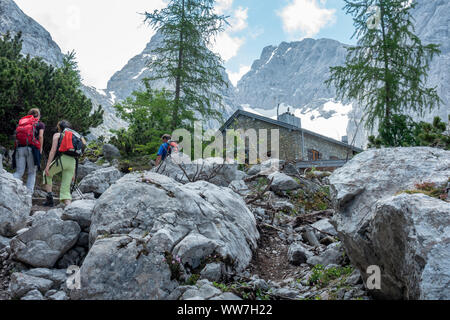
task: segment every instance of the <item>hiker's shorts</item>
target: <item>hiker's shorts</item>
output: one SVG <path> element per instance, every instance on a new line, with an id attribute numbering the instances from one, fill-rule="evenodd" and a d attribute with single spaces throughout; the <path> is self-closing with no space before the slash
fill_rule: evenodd
<path id="1" fill-rule="evenodd" d="M 59 160 L 53 161 L 50 167 L 49 172 L 50 176 L 46 176 L 44 170 L 44 183 L 52 186 L 52 180 L 55 174 L 62 172 L 62 178 L 60 192 L 60 201 L 69 200 L 73 200 L 71 195 L 70 190 L 71 183 L 75 173 L 76 162 L 75 158 L 62 154 Z"/>

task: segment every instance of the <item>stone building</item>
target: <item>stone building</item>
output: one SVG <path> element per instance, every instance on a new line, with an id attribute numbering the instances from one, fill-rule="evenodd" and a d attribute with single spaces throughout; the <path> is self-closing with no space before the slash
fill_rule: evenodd
<path id="1" fill-rule="evenodd" d="M 227 130 L 236 130 L 241 129 L 245 131 L 255 129 L 258 141 L 257 151 L 259 156 L 260 143 L 265 143 L 269 151 L 271 148 L 272 138 L 270 129 L 279 129 L 279 155 L 268 155 L 273 157 L 277 157 L 284 160 L 310 161 L 327 160 L 347 160 L 353 157 L 356 153 L 364 151 L 348 144 L 345 136 L 342 141 L 338 141 L 311 131 L 301 128 L 301 119 L 288 112 L 278 116 L 278 120 L 276 120 L 248 112 L 241 110 L 237 110 L 226 122 L 220 129 L 223 136 Z M 249 145 L 249 140 L 245 137 L 246 153 L 253 146 Z M 267 134 L 262 137 L 263 133 L 260 129 L 267 129 Z"/>

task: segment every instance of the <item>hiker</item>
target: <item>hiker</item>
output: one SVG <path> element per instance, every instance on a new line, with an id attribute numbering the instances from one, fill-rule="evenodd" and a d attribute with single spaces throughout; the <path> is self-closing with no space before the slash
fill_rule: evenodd
<path id="1" fill-rule="evenodd" d="M 28 115 L 20 119 L 19 124 L 15 132 L 15 148 L 13 156 L 13 168 L 16 168 L 16 172 L 14 173 L 14 177 L 21 180 L 25 172 L 25 168 L 27 168 L 27 181 L 26 186 L 32 195 L 34 191 L 37 170 L 40 166 L 41 157 L 43 149 L 45 124 L 40 121 L 41 114 L 39 109 L 33 108 L 28 113 Z"/>
<path id="2" fill-rule="evenodd" d="M 55 175 L 61 172 L 62 174 L 62 178 L 60 190 L 60 200 L 66 206 L 70 204 L 72 199 L 71 192 L 71 182 L 75 179 L 77 162 L 78 156 L 82 153 L 85 143 L 84 139 L 75 131 L 71 130 L 71 124 L 65 120 L 61 120 L 57 126 L 58 132 L 54 134 L 50 153 L 44 174 L 44 187 L 47 193 L 46 201 L 43 205 L 52 207 L 54 206 L 52 189 L 52 180 Z"/>
<path id="3" fill-rule="evenodd" d="M 164 134 L 161 138 L 163 143 L 161 145 L 157 154 L 157 158 L 154 166 L 158 166 L 161 162 L 165 160 L 167 156 L 171 154 L 173 152 L 178 152 L 179 150 L 178 144 L 174 141 L 171 140 L 171 136 L 168 134 Z"/>

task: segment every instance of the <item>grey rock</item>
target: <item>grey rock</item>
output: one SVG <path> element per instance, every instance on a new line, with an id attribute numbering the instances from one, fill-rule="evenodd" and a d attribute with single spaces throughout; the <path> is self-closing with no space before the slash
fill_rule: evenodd
<path id="1" fill-rule="evenodd" d="M 154 168 L 150 171 L 170 177 L 181 183 L 186 183 L 192 181 L 204 180 L 216 185 L 226 187 L 236 180 L 243 180 L 246 176 L 246 174 L 238 169 L 238 164 L 225 162 L 223 158 L 215 158 L 199 159 L 191 162 L 189 157 L 188 157 L 182 153 L 174 154 L 169 157 L 157 167 Z"/>
<path id="2" fill-rule="evenodd" d="M 203 297 L 199 296 L 193 296 L 195 297 L 191 297 L 183 300 L 187 300 L 198 301 L 205 300 Z"/>
<path id="3" fill-rule="evenodd" d="M 218 296 L 216 296 L 210 299 L 211 300 L 221 300 L 238 301 L 243 299 L 234 294 L 229 292 L 225 292 Z"/>
<path id="4" fill-rule="evenodd" d="M 258 174 L 261 170 L 261 165 L 257 164 L 255 165 L 254 165 L 250 168 L 249 169 L 247 172 L 248 175 L 252 176 Z"/>
<path id="5" fill-rule="evenodd" d="M 166 299 L 173 290 L 178 286 L 178 282 L 171 279 L 171 272 L 169 266 L 164 260 L 164 256 L 159 250 L 155 250 L 154 246 L 147 246 L 148 251 L 139 243 L 127 236 L 99 238 L 91 248 L 80 269 L 81 290 L 69 290 L 70 299 L 105 300 L 112 300 L 116 299 L 127 300 L 145 300 Z"/>
<path id="6" fill-rule="evenodd" d="M 58 292 L 58 290 L 57 290 L 54 289 L 50 290 L 45 293 L 45 297 L 47 298 L 52 295 Z"/>
<path id="7" fill-rule="evenodd" d="M 298 169 L 291 163 L 286 163 L 283 167 L 283 168 L 282 172 L 290 176 L 297 176 L 299 173 Z"/>
<path id="8" fill-rule="evenodd" d="M 307 263 L 313 266 L 320 264 L 326 267 L 326 266 L 333 265 L 339 265 L 343 263 L 344 261 L 344 252 L 342 248 L 342 244 L 340 243 L 333 243 L 327 247 L 327 249 L 318 256 L 311 256 L 311 257 L 307 259 Z"/>
<path id="9" fill-rule="evenodd" d="M 65 282 L 67 278 L 66 271 L 67 270 L 54 269 L 38 268 L 34 268 L 36 269 L 32 269 L 22 272 L 25 274 L 29 276 L 41 278 L 46 279 L 52 281 L 55 287 L 58 287 Z"/>
<path id="10" fill-rule="evenodd" d="M 62 220 L 74 221 L 78 223 L 82 229 L 86 229 L 90 227 L 91 222 L 91 218 L 92 212 L 96 202 L 95 200 L 79 200 L 73 202 L 68 206 L 66 207 L 62 216 Z"/>
<path id="11" fill-rule="evenodd" d="M 12 297 L 17 299 L 22 297 L 26 294 L 32 290 L 37 290 L 44 294 L 53 286 L 53 282 L 51 280 L 30 276 L 26 274 L 22 273 L 12 273 L 11 280 L 9 286 L 9 290 Z"/>
<path id="12" fill-rule="evenodd" d="M 84 299 L 165 299 L 172 298 L 181 293 L 171 294 L 179 285 L 173 276 L 162 252 L 168 251 L 181 259 L 183 265 L 193 269 L 213 253 L 232 261 L 232 267 L 237 270 L 243 270 L 250 261 L 258 236 L 255 219 L 240 197 L 227 187 L 219 187 L 203 181 L 183 185 L 168 177 L 153 173 L 147 172 L 142 174 L 128 174 L 111 186 L 97 202 L 94 211 L 90 234 L 92 246 L 81 267 L 80 272 L 82 290 L 70 294 L 71 298 Z M 190 298 L 201 294 L 196 293 L 189 296 Z"/>
<path id="13" fill-rule="evenodd" d="M 63 209 L 61 208 L 55 208 L 57 209 L 52 209 L 48 211 L 38 211 L 34 213 L 30 218 L 29 216 L 28 222 L 29 226 L 33 226 L 37 225 L 42 222 L 44 224 L 47 220 L 52 219 L 61 220 L 61 218 L 63 214 Z"/>
<path id="14" fill-rule="evenodd" d="M 14 178 L 12 174 L 11 174 L 3 170 L 0 173 L 0 236 L 9 237 L 15 236 L 17 231 L 25 227 L 27 222 L 27 218 L 29 217 L 32 203 L 31 195 L 29 194 L 27 189 L 20 180 Z"/>
<path id="15" fill-rule="evenodd" d="M 15 238 L 11 241 L 11 249 L 14 259 L 35 267 L 39 267 L 50 268 L 54 266 L 57 260 L 61 257 L 77 242 L 79 234 L 81 230 L 78 224 L 72 221 L 63 221 L 57 218 L 51 216 L 46 219 L 42 218 L 38 222 L 34 222 L 32 227 L 28 230 Z"/>
<path id="16" fill-rule="evenodd" d="M 101 194 L 105 192 L 109 187 L 122 177 L 122 173 L 114 167 L 107 167 L 95 171 L 91 173 L 81 180 L 79 185 L 79 189 L 84 193 L 89 193 L 93 192 L 97 194 Z"/>
<path id="17" fill-rule="evenodd" d="M 11 239 L 4 237 L 0 236 L 0 250 L 1 250 L 10 246 L 10 243 Z"/>
<path id="18" fill-rule="evenodd" d="M 68 300 L 67 294 L 63 291 L 59 291 L 49 296 L 49 300 L 60 301 Z"/>
<path id="19" fill-rule="evenodd" d="M 293 299 L 297 297 L 299 294 L 299 292 L 297 290 L 289 288 L 283 287 L 285 288 L 277 288 L 272 291 L 274 295 L 281 296 L 279 297 L 284 297 Z"/>
<path id="20" fill-rule="evenodd" d="M 247 174 L 251 176 L 259 174 L 264 175 L 269 175 L 275 172 L 276 172 L 280 171 L 283 166 L 285 162 L 284 160 L 276 159 L 269 159 L 264 161 L 260 164 L 256 164 L 251 167 L 247 172 Z"/>
<path id="21" fill-rule="evenodd" d="M 205 299 L 200 297 L 200 293 L 198 288 L 193 288 L 185 291 L 181 298 L 181 300 L 191 300 L 189 299 L 198 300 L 195 298 L 200 298 L 203 300 Z"/>
<path id="22" fill-rule="evenodd" d="M 311 246 L 318 247 L 320 246 L 320 243 L 315 234 L 309 227 L 307 230 L 306 229 L 302 235 L 303 237 Z"/>
<path id="23" fill-rule="evenodd" d="M 274 172 L 268 176 L 269 180 L 273 179 L 272 185 L 271 186 L 271 190 L 276 191 L 287 191 L 294 190 L 300 188 L 300 186 L 297 182 L 297 181 L 283 173 L 278 172 Z"/>
<path id="24" fill-rule="evenodd" d="M 325 232 L 332 235 L 333 236 L 337 236 L 337 232 L 334 226 L 330 223 L 329 219 L 322 219 L 316 222 L 317 223 L 312 224 L 313 227 L 317 229 Z M 322 232 L 321 234 L 321 238 L 325 237 L 325 236 Z"/>
<path id="25" fill-rule="evenodd" d="M 214 252 L 226 259 L 228 255 L 234 262 L 234 267 L 238 270 L 245 268 L 250 261 L 252 248 L 256 247 L 256 240 L 259 236 L 257 231 L 255 218 L 246 206 L 244 201 L 228 188 L 220 187 L 204 181 L 200 181 L 183 185 L 166 176 L 147 172 L 144 179 L 150 183 L 143 183 L 141 174 L 129 174 L 125 176 L 103 194 L 95 206 L 90 234 L 90 243 L 94 242 L 98 235 L 105 234 L 125 234 L 137 229 L 152 234 L 148 245 L 157 248 L 163 252 L 172 249 L 173 256 L 179 256 L 184 263 L 194 268 L 199 265 L 203 259 Z"/>
<path id="26" fill-rule="evenodd" d="M 206 300 L 211 298 L 222 294 L 222 291 L 219 289 L 213 286 L 211 285 L 213 284 L 206 284 L 202 286 L 201 286 L 199 290 L 200 297 L 201 297 Z"/>
<path id="27" fill-rule="evenodd" d="M 356 285 L 362 283 L 362 279 L 359 270 L 355 270 L 346 280 L 346 284 L 351 285 Z"/>
<path id="28" fill-rule="evenodd" d="M 77 178 L 81 180 L 82 179 L 88 175 L 92 173 L 97 170 L 101 169 L 101 166 L 99 166 L 92 162 L 86 159 L 84 162 L 79 164 L 77 174 Z"/>
<path id="29" fill-rule="evenodd" d="M 228 187 L 240 195 L 244 195 L 243 196 L 250 194 L 251 192 L 249 188 L 243 180 L 235 180 L 231 182 Z"/>
<path id="30" fill-rule="evenodd" d="M 104 144 L 102 148 L 102 153 L 104 157 L 108 160 L 116 159 L 121 157 L 120 151 L 114 145 L 108 144 Z"/>
<path id="31" fill-rule="evenodd" d="M 335 205 L 338 210 L 332 221 L 351 261 L 360 271 L 365 283 L 368 276 L 366 272 L 368 266 L 375 265 L 381 267 L 381 290 L 374 290 L 370 293 L 378 298 L 399 299 L 427 299 L 433 297 L 446 298 L 450 296 L 449 288 L 448 255 L 450 215 L 450 203 L 421 194 L 402 194 L 401 191 L 414 189 L 416 184 L 420 182 L 434 183 L 438 186 L 445 186 L 450 175 L 450 152 L 438 149 L 419 147 L 421 148 L 393 148 L 367 151 L 358 155 L 343 167 L 335 171 L 330 179 Z"/>
<path id="32" fill-rule="evenodd" d="M 294 243 L 289 247 L 288 252 L 288 259 L 290 263 L 296 266 L 298 266 L 304 263 L 308 260 L 308 258 L 313 256 L 313 253 L 312 253 L 302 245 L 298 243 Z"/>
<path id="33" fill-rule="evenodd" d="M 255 288 L 257 290 L 267 291 L 269 290 L 269 286 L 267 282 L 263 279 L 254 279 L 256 280 L 252 280 L 249 284 Z"/>
<path id="34" fill-rule="evenodd" d="M 222 277 L 222 265 L 219 263 L 209 263 L 211 264 L 207 264 L 200 274 L 201 278 L 209 280 L 219 282 Z"/>
<path id="35" fill-rule="evenodd" d="M 45 300 L 44 296 L 42 294 L 39 290 L 35 289 L 30 291 L 24 296 L 19 300 Z"/>

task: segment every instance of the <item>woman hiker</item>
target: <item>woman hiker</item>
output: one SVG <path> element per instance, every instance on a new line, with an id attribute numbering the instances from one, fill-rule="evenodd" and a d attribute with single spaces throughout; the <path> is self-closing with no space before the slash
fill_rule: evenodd
<path id="1" fill-rule="evenodd" d="M 75 176 L 76 160 L 75 158 L 65 154 L 57 154 L 59 141 L 61 134 L 66 128 L 70 130 L 71 126 L 67 120 L 61 120 L 57 126 L 58 132 L 54 134 L 52 141 L 52 145 L 47 164 L 44 173 L 44 187 L 47 193 L 47 197 L 44 206 L 54 207 L 52 188 L 52 180 L 55 175 L 62 172 L 62 178 L 60 190 L 60 200 L 66 206 L 70 204 L 72 199 L 71 192 L 71 183 Z"/>

